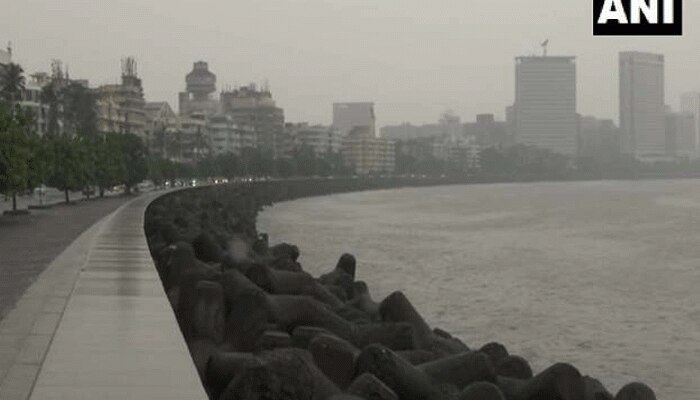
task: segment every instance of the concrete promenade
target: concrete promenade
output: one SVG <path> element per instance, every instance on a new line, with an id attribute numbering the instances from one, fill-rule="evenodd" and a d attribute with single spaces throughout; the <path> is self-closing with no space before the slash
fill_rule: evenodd
<path id="1" fill-rule="evenodd" d="M 102 218 L 115 210 L 130 198 L 120 196 L 87 201 L 78 201 L 69 205 L 58 205 L 46 210 L 32 210 L 30 215 L 14 217 L 0 216 L 0 320 L 42 271 L 83 232 Z"/>
<path id="2" fill-rule="evenodd" d="M 88 229 L 49 265 L 0 323 L 0 400 L 132 399 L 175 399 L 202 400 L 206 397 L 149 254 L 143 230 L 144 208 L 159 194 L 153 193 L 135 198 Z"/>

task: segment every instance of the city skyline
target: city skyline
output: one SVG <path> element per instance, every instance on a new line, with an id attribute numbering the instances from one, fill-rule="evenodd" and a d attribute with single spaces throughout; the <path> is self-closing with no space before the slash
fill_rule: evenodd
<path id="1" fill-rule="evenodd" d="M 465 120 L 487 111 L 503 119 L 505 107 L 514 101 L 512 57 L 540 54 L 539 43 L 550 37 L 550 55 L 576 55 L 578 62 L 579 113 L 617 119 L 617 53 L 630 49 L 666 55 L 668 79 L 666 102 L 677 109 L 682 91 L 700 89 L 700 59 L 694 56 L 693 37 L 697 36 L 693 27 L 688 25 L 683 38 L 647 38 L 642 42 L 633 38 L 594 38 L 591 34 L 589 4 L 563 4 L 553 8 L 542 0 L 526 5 L 510 1 L 511 13 L 503 13 L 504 5 L 478 1 L 467 4 L 450 1 L 437 8 L 415 1 L 387 1 L 379 4 L 363 0 L 347 4 L 316 1 L 255 3 L 246 1 L 233 5 L 211 0 L 195 11 L 181 4 L 163 5 L 153 0 L 132 4 L 125 0 L 90 6 L 72 2 L 63 3 L 60 15 L 44 0 L 32 0 L 13 7 L 33 9 L 12 19 L 0 17 L 0 22 L 6 30 L 0 40 L 13 40 L 16 60 L 28 71 L 47 70 L 51 58 L 58 58 L 69 64 L 72 75 L 89 79 L 94 86 L 116 81 L 118 59 L 132 54 L 138 60 L 147 98 L 177 104 L 177 92 L 183 90 L 181 79 L 195 60 L 207 60 L 219 77 L 219 90 L 226 85 L 268 81 L 280 105 L 286 109 L 290 120 L 329 124 L 331 103 L 346 101 L 374 101 L 377 107 L 378 127 L 407 121 L 417 124 L 435 121 L 444 110 L 452 109 Z M 686 8 L 686 21 L 700 15 L 699 9 L 690 3 Z M 50 30 L 57 24 L 70 27 L 57 36 Z M 31 22 L 43 22 L 37 29 Z M 207 20 L 206 29 L 198 22 Z M 483 42 L 494 37 L 487 47 Z"/>
<path id="2" fill-rule="evenodd" d="M 494 113 L 478 114 L 476 124 L 479 128 L 472 130 L 473 122 L 461 123 L 460 117 L 449 111 L 442 115 L 438 124 L 426 127 L 447 141 L 441 144 L 461 150 L 490 143 L 509 146 L 509 142 L 533 146 L 564 155 L 583 157 L 619 150 L 640 160 L 667 160 L 677 157 L 697 157 L 697 136 L 695 113 L 688 109 L 684 96 L 680 112 L 676 112 L 663 101 L 665 90 L 664 55 L 636 52 L 621 52 L 619 68 L 620 135 L 617 144 L 599 135 L 605 132 L 612 133 L 606 119 L 614 126 L 614 120 L 579 114 L 577 107 L 577 72 L 575 56 L 555 56 L 547 54 L 547 42 L 543 42 L 543 55 L 515 57 L 515 100 L 513 106 L 506 106 L 506 121 L 499 121 L 507 136 L 498 138 Z M 158 154 L 181 159 L 193 159 L 205 154 L 220 155 L 252 147 L 276 157 L 290 154 L 292 141 L 288 141 L 283 108 L 277 107 L 266 81 L 259 88 L 254 84 L 233 88 L 225 87 L 217 93 L 216 76 L 205 61 L 194 61 L 192 71 L 185 75 L 185 92 L 179 92 L 178 116 L 164 101 L 146 101 L 135 58 L 128 57 L 121 60 L 121 83 L 92 88 L 97 95 L 98 132 L 135 133 Z M 346 139 L 354 132 L 373 139 L 402 138 L 395 133 L 413 127 L 422 130 L 425 126 L 405 124 L 381 127 L 381 135 L 377 136 L 374 103 L 370 102 L 333 103 L 333 126 Z M 48 77 L 46 73 L 30 74 L 32 83 L 21 106 L 32 109 L 37 116 L 37 108 L 46 107 L 39 100 L 38 89 Z M 187 144 L 175 153 L 166 151 L 167 144 L 159 134 L 181 130 L 187 137 Z M 374 142 L 358 142 L 359 148 L 384 154 L 388 151 L 381 139 Z M 0 51 L 0 60 L 6 64 L 12 61 L 12 50 Z M 47 130 L 40 118 L 37 122 L 37 131 L 40 135 Z M 53 73 L 61 75 L 60 63 L 52 62 Z M 73 80 L 76 84 L 87 87 L 88 80 Z M 383 134 L 386 127 L 396 130 L 385 138 Z M 324 130 L 313 133 L 326 135 Z M 377 162 L 385 159 L 378 155 Z"/>

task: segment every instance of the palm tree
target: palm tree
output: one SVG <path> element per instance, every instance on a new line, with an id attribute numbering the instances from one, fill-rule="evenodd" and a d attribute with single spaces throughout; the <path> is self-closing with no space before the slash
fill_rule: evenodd
<path id="1" fill-rule="evenodd" d="M 0 95 L 8 101 L 13 111 L 14 111 L 15 106 L 25 88 L 26 81 L 23 68 L 18 64 L 14 63 L 10 63 L 0 70 Z"/>

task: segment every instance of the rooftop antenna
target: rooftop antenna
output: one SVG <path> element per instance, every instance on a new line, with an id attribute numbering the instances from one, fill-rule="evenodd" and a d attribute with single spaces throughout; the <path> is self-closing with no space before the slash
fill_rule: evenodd
<path id="1" fill-rule="evenodd" d="M 61 61 L 57 59 L 53 59 L 51 62 L 52 78 L 56 79 L 57 80 L 61 80 L 64 78 L 62 62 Z"/>
<path id="2" fill-rule="evenodd" d="M 137 77 L 137 64 L 135 58 L 130 56 L 122 59 L 122 76 L 131 77 Z"/>
<path id="3" fill-rule="evenodd" d="M 543 42 L 542 42 L 541 46 L 543 49 L 543 57 L 547 57 L 547 53 L 549 41 L 549 39 L 547 39 Z"/>

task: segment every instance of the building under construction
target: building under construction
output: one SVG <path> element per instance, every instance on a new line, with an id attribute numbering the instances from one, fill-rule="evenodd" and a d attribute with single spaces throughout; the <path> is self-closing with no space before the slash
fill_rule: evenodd
<path id="1" fill-rule="evenodd" d="M 97 88 L 98 104 L 98 130 L 102 133 L 110 132 L 135 134 L 145 140 L 147 120 L 142 82 L 137 73 L 137 65 L 134 57 L 129 57 L 122 60 L 122 72 L 120 84 L 103 85 Z"/>

